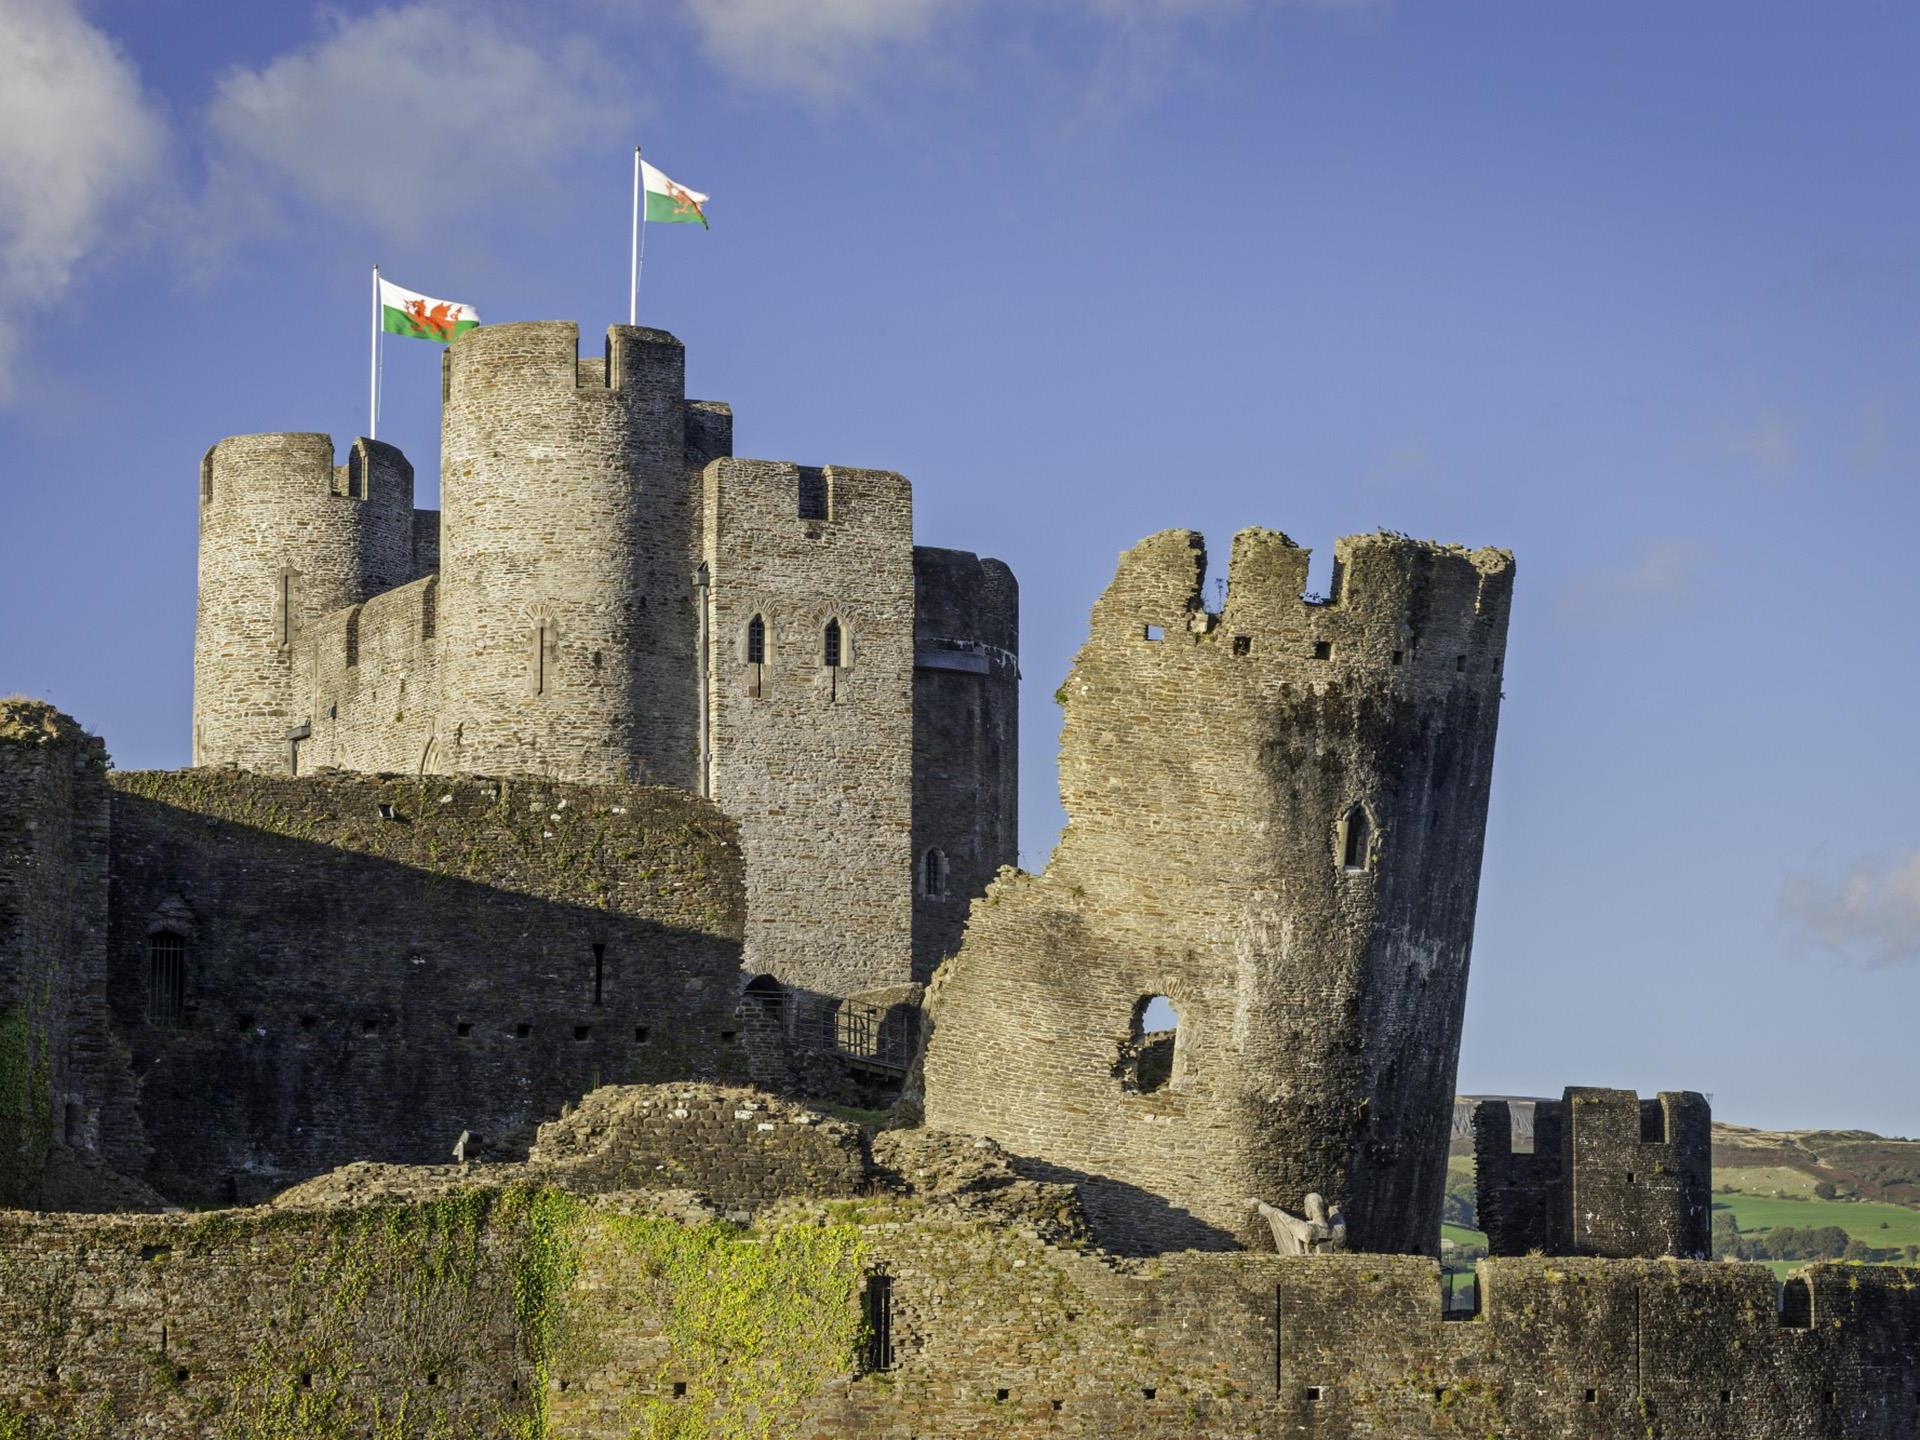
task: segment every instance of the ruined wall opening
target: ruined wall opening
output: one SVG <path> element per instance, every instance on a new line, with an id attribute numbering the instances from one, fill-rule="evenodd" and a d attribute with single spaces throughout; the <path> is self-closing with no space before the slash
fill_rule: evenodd
<path id="1" fill-rule="evenodd" d="M 186 963 L 186 937 L 177 931 L 161 930 L 149 936 L 147 1016 L 150 1023 L 163 1026 L 179 1026 L 184 1018 Z"/>
<path id="2" fill-rule="evenodd" d="M 894 1351 L 892 1331 L 892 1276 L 883 1270 L 877 1270 L 867 1276 L 863 1294 L 864 1348 L 862 1369 L 867 1372 L 889 1371 L 894 1366 Z"/>
<path id="3" fill-rule="evenodd" d="M 1128 1089 L 1144 1095 L 1165 1089 L 1174 1077 L 1178 1046 L 1179 1015 L 1171 1000 L 1164 994 L 1142 996 L 1133 1006 L 1129 1038 L 1122 1057 L 1122 1078 Z"/>
<path id="4" fill-rule="evenodd" d="M 356 667 L 359 662 L 360 609 L 356 605 L 348 613 L 345 624 L 344 649 L 344 664 L 348 667 Z"/>
<path id="5" fill-rule="evenodd" d="M 1355 803 L 1340 821 L 1336 843 L 1342 869 L 1347 873 L 1363 873 L 1371 869 L 1372 851 L 1372 823 L 1364 805 Z"/>
<path id="6" fill-rule="evenodd" d="M 826 521 L 829 517 L 829 492 L 826 475 L 822 469 L 811 467 L 798 467 L 797 505 L 798 519 Z"/>
<path id="7" fill-rule="evenodd" d="M 435 638 L 437 633 L 437 579 L 429 579 L 422 588 L 420 626 L 420 636 L 423 641 Z"/>
<path id="8" fill-rule="evenodd" d="M 1665 1143 L 1668 1139 L 1665 1108 L 1660 1100 L 1641 1100 L 1639 1106 L 1640 1138 L 1643 1143 Z"/>

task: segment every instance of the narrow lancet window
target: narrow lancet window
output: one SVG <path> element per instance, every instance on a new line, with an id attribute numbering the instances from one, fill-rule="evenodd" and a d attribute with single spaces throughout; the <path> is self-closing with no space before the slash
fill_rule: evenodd
<path id="1" fill-rule="evenodd" d="M 178 1026 L 184 1013 L 186 941 L 183 935 L 172 931 L 159 931 L 149 936 L 148 1020 L 155 1025 Z"/>
<path id="2" fill-rule="evenodd" d="M 923 853 L 920 869 L 920 892 L 923 897 L 933 899 L 945 898 L 948 884 L 948 860 L 938 847 L 930 847 Z"/>
<path id="3" fill-rule="evenodd" d="M 1349 873 L 1362 872 L 1371 868 L 1371 825 L 1364 805 L 1355 805 L 1347 813 L 1341 824 L 1340 848 L 1342 868 Z"/>
<path id="4" fill-rule="evenodd" d="M 762 616 L 756 613 L 748 622 L 746 637 L 746 654 L 747 664 L 764 665 L 766 658 L 766 626 Z"/>
<path id="5" fill-rule="evenodd" d="M 830 668 L 836 668 L 842 666 L 842 632 L 838 620 L 829 620 L 825 627 L 823 641 L 823 663 Z"/>

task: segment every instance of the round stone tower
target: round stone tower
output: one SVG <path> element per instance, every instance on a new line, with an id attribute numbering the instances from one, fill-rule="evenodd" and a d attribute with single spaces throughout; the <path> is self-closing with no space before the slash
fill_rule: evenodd
<path id="1" fill-rule="evenodd" d="M 973 909 L 963 950 L 935 977 L 924 1093 L 929 1124 L 992 1136 L 1029 1160 L 1085 1182 L 1089 1210 L 1109 1244 L 1143 1250 L 1273 1244 L 1251 1198 L 1300 1214 L 1309 1191 L 1343 1209 L 1353 1249 L 1430 1253 L 1437 1234 L 1494 746 L 1512 574 L 1511 556 L 1374 535 L 1339 541 L 1331 596 L 1303 599 L 1309 555 L 1278 532 L 1250 530 L 1236 536 L 1222 613 L 1203 608 L 1204 546 L 1193 532 L 1163 532 L 1124 555 L 1065 685 L 1060 778 L 1069 823 L 1044 875 L 1005 874 Z"/>
<path id="2" fill-rule="evenodd" d="M 335 466 L 332 437 L 316 433 L 276 433 L 228 437 L 209 449 L 201 466 L 198 595 L 195 643 L 193 764 L 231 764 L 266 772 L 287 772 L 291 763 L 290 730 L 307 721 L 295 653 L 301 631 L 318 618 L 411 579 L 413 473 L 403 454 L 392 446 L 364 438 L 354 441 L 345 465 Z"/>
<path id="3" fill-rule="evenodd" d="M 555 774 L 577 779 L 638 778 L 693 788 L 698 762 L 698 698 L 693 605 L 695 492 L 685 446 L 684 355 L 680 342 L 663 332 L 620 325 L 609 329 L 605 359 L 578 359 L 578 328 L 568 321 L 481 326 L 458 338 L 446 352 L 443 415 L 440 615 L 443 663 L 442 715 L 434 768 L 495 774 Z"/>

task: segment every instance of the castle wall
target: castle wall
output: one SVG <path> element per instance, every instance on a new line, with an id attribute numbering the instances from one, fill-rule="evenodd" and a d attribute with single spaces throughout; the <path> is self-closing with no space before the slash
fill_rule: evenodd
<path id="1" fill-rule="evenodd" d="M 431 575 L 316 620 L 301 638 L 299 664 L 304 692 L 310 696 L 310 733 L 294 745 L 296 774 L 324 767 L 414 775 L 439 769 L 434 763 L 441 701 L 441 647 L 437 637 L 440 581 Z"/>
<path id="2" fill-rule="evenodd" d="M 541 774 L 587 780 L 639 779 L 697 790 L 699 694 L 693 606 L 697 488 L 686 447 L 684 352 L 664 331 L 610 327 L 604 359 L 578 359 L 578 327 L 568 322 L 479 326 L 449 345 L 445 359 L 441 555 L 444 720 L 436 749 L 438 770 L 495 774 Z"/>
<path id="3" fill-rule="evenodd" d="M 1663 1092 L 1655 1099 L 1641 1100 L 1631 1091 L 1574 1086 L 1561 1101 L 1535 1104 L 1532 1154 L 1514 1152 L 1506 1102 L 1482 1101 L 1476 1112 L 1476 1176 L 1478 1212 L 1493 1254 L 1595 1255 L 1618 1258 L 1707 1258 L 1711 1249 L 1711 1116 L 1705 1097 L 1693 1092 Z"/>
<path id="4" fill-rule="evenodd" d="M 1003 876 L 973 908 L 964 950 L 934 978 L 924 1088 L 930 1125 L 987 1136 L 1057 1174 L 1087 1178 L 1088 1209 L 1105 1243 L 1140 1250 L 1270 1244 L 1248 1196 L 1296 1210 L 1309 1190 L 1342 1208 L 1356 1249 L 1428 1252 L 1436 1238 L 1498 709 L 1513 562 L 1504 551 L 1464 551 L 1375 534 L 1338 543 L 1335 594 L 1324 604 L 1302 600 L 1309 554 L 1275 531 L 1236 536 L 1223 615 L 1202 607 L 1203 543 L 1193 532 L 1163 532 L 1125 554 L 1065 685 L 1061 785 L 1069 824 L 1044 876 Z M 1169 1055 L 1141 1026 L 1148 1000 L 1167 996 L 1180 1017 Z"/>
<path id="5" fill-rule="evenodd" d="M 420 1194 L 358 1210 L 286 1209 L 143 1217 L 0 1217 L 0 1419 L 25 1439 L 138 1432 L 162 1440 L 220 1434 L 366 1435 L 404 1415 L 408 1433 L 622 1440 L 636 1432 L 840 1437 L 961 1436 L 1450 1437 L 1706 1440 L 1904 1440 L 1920 1421 L 1920 1272 L 1827 1265 L 1801 1272 L 1811 1324 L 1782 1325 L 1775 1281 L 1764 1266 L 1604 1261 L 1494 1260 L 1480 1267 L 1487 1301 L 1480 1319 L 1442 1320 L 1436 1265 L 1420 1257 L 1174 1254 L 1134 1269 L 1047 1244 L 996 1217 L 925 1213 L 900 1200 L 798 1210 L 753 1231 L 665 1218 L 641 1204 L 594 1205 L 550 1190 L 464 1188 L 443 1171 Z M 890 1354 L 873 1354 L 862 1331 L 863 1298 L 876 1272 L 890 1278 Z"/>
<path id="6" fill-rule="evenodd" d="M 910 979 L 912 944 L 913 573 L 910 486 L 895 473 L 835 467 L 811 472 L 783 463 L 719 460 L 705 470 L 704 522 L 709 644 L 707 736 L 709 794 L 740 823 L 748 874 L 747 966 L 793 986 L 842 995 Z M 821 518 L 802 518 L 801 485 L 822 491 Z M 840 627 L 840 664 L 828 665 L 825 635 L 830 622 Z M 750 660 L 749 631 L 756 615 L 764 628 L 763 659 Z"/>
<path id="7" fill-rule="evenodd" d="M 193 758 L 195 765 L 231 764 L 268 773 L 287 773 L 293 760 L 289 732 L 306 721 L 307 698 L 297 683 L 295 656 L 303 632 L 317 620 L 413 577 L 412 469 L 398 450 L 373 440 L 355 440 L 342 467 L 333 465 L 333 441 L 325 434 L 295 433 L 229 437 L 210 449 L 201 468 L 198 608 L 196 617 Z"/>
<path id="8" fill-rule="evenodd" d="M 918 547 L 913 551 L 915 584 L 913 715 L 913 974 L 923 983 L 941 961 L 959 949 L 969 909 L 1001 867 L 1018 863 L 1018 586 L 1004 563 L 959 551 Z"/>
<path id="9" fill-rule="evenodd" d="M 154 1152 L 143 1177 L 176 1201 L 248 1199 L 349 1160 L 440 1161 L 463 1130 L 522 1153 L 535 1125 L 599 1084 L 729 1074 L 740 1065 L 731 1017 L 737 993 L 743 898 L 733 825 L 695 796 L 663 789 L 437 779 L 388 781 L 344 773 L 301 780 L 200 771 L 115 776 L 109 981 L 112 1027 L 130 1046 L 141 1081 L 141 1116 Z M 183 1013 L 176 1023 L 154 1023 L 148 1013 L 155 935 L 179 935 L 184 951 Z"/>
<path id="10" fill-rule="evenodd" d="M 0 1205 L 21 1203 L 33 1186 L 52 1147 L 63 1145 L 92 1153 L 104 1144 L 117 1157 L 139 1154 L 140 1137 L 127 1112 L 125 1061 L 103 1025 L 106 943 L 108 797 L 104 746 L 69 718 L 40 701 L 0 701 Z"/>

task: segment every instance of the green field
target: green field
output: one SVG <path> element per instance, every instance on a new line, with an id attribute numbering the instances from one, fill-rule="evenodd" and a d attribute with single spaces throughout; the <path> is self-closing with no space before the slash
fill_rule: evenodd
<path id="1" fill-rule="evenodd" d="M 1784 1226 L 1805 1227 L 1837 1226 L 1867 1245 L 1884 1249 L 1920 1243 L 1920 1210 L 1878 1202 L 1854 1202 L 1772 1197 L 1739 1192 L 1715 1195 L 1714 1208 L 1728 1210 L 1742 1233 Z M 1732 1181 L 1737 1172 L 1727 1172 L 1728 1181 Z"/>

